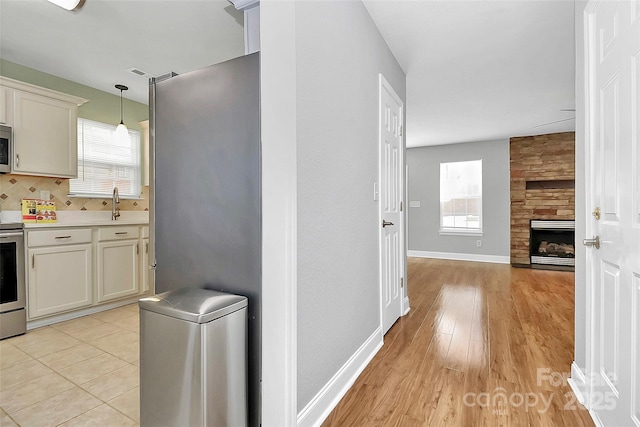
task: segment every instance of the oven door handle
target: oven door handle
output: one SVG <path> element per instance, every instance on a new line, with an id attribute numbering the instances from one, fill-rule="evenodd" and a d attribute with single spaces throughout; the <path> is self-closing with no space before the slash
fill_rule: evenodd
<path id="1" fill-rule="evenodd" d="M 0 234 L 0 239 L 5 239 L 11 237 L 19 237 L 23 236 L 23 233 L 21 232 L 18 232 L 14 233 L 4 233 Z"/>

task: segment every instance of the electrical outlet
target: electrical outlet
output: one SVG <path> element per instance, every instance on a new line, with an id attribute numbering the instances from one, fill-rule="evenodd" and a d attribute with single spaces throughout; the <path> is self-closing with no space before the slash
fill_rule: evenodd
<path id="1" fill-rule="evenodd" d="M 476 246 L 479 247 L 483 246 L 482 245 L 482 241 L 481 240 L 477 240 L 476 242 Z"/>

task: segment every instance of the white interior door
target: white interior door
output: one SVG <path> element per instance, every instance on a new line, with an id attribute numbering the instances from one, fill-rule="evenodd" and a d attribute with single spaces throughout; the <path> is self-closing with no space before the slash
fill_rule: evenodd
<path id="1" fill-rule="evenodd" d="M 381 246 L 381 313 L 383 330 L 385 334 L 402 313 L 404 265 L 404 224 L 401 204 L 403 192 L 404 151 L 402 131 L 403 117 L 403 103 L 382 75 L 380 75 L 380 172 Z"/>
<path id="2" fill-rule="evenodd" d="M 587 250 L 587 283 L 590 288 L 591 333 L 590 370 L 587 377 L 592 384 L 586 404 L 604 426 L 640 426 L 640 357 L 638 336 L 640 329 L 638 310 L 640 306 L 640 174 L 639 131 L 640 99 L 640 1 L 593 1 L 587 6 L 585 15 L 587 32 L 587 119 L 588 162 L 587 167 L 587 208 L 595 212 L 587 223 L 587 236 L 597 237 L 599 242 L 585 242 L 592 247 Z"/>

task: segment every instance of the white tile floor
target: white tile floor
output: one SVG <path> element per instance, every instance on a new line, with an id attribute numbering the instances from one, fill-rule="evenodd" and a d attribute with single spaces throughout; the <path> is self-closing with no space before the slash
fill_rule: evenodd
<path id="1" fill-rule="evenodd" d="M 123 427 L 139 425 L 139 317 L 137 303 L 30 331 L 25 335 L 0 341 L 0 426 L 44 427 L 49 426 L 80 426 Z"/>

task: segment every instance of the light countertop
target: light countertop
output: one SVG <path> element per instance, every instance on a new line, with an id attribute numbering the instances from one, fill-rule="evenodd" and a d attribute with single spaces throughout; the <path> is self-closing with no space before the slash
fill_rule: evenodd
<path id="1" fill-rule="evenodd" d="M 24 223 L 24 229 L 34 229 L 70 227 L 118 226 L 149 225 L 149 211 L 121 211 L 121 216 L 116 220 L 111 220 L 111 211 L 57 211 L 58 222 L 54 223 Z M 21 211 L 2 211 L 0 217 L 0 222 L 4 223 L 15 222 L 21 222 Z"/>
<path id="2" fill-rule="evenodd" d="M 80 222 L 67 222 L 45 223 L 24 223 L 24 229 L 58 228 L 69 227 L 84 227 L 103 226 L 107 226 L 148 225 L 149 221 L 135 220 L 117 220 L 100 221 L 100 220 Z"/>

